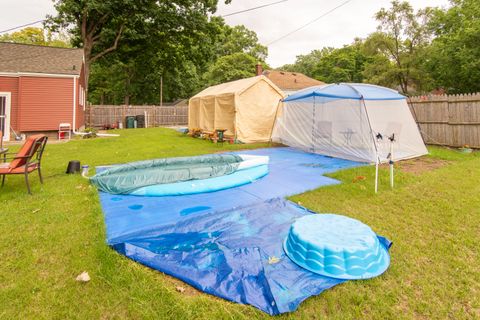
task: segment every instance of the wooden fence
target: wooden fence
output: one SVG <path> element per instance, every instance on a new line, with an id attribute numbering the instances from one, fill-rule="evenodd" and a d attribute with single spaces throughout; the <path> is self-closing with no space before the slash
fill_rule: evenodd
<path id="1" fill-rule="evenodd" d="M 86 110 L 86 126 L 89 127 L 100 128 L 113 125 L 121 121 L 125 128 L 125 118 L 128 116 L 144 115 L 147 128 L 148 127 L 186 125 L 188 124 L 188 106 L 156 106 L 152 105 L 148 106 L 128 106 L 124 105 L 120 106 L 114 105 L 91 105 Z"/>
<path id="2" fill-rule="evenodd" d="M 480 93 L 461 95 L 437 95 L 412 97 L 408 99 L 412 113 L 420 127 L 424 139 L 427 144 L 445 145 L 455 147 L 461 147 L 467 145 L 474 148 L 480 148 Z M 146 120 L 148 127 L 161 126 L 188 125 L 188 106 L 125 106 L 95 105 L 87 108 L 86 113 L 86 120 L 87 126 L 99 128 L 122 121 L 125 126 L 125 116 L 147 115 Z"/>
<path id="3" fill-rule="evenodd" d="M 427 144 L 445 145 L 455 147 L 461 147 L 467 145 L 474 148 L 480 148 L 480 93 L 475 94 L 427 96 L 411 97 L 409 101 L 412 112 L 418 123 L 424 139 Z"/>

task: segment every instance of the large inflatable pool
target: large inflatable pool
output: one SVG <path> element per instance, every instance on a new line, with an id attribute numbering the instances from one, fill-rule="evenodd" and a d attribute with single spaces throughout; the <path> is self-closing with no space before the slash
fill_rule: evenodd
<path id="1" fill-rule="evenodd" d="M 127 194 L 139 196 L 164 196 L 193 194 L 216 191 L 239 186 L 252 182 L 268 174 L 268 156 L 221 154 L 192 157 L 170 158 L 143 161 L 110 167 L 101 171 L 89 180 L 97 186 L 99 190 L 113 194 Z"/>

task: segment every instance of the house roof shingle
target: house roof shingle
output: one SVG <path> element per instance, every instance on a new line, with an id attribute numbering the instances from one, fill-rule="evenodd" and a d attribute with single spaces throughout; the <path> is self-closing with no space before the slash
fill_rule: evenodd
<path id="1" fill-rule="evenodd" d="M 14 72 L 56 74 L 79 75 L 80 73 L 83 61 L 83 49 L 62 48 L 24 44 L 0 42 L 0 72 Z"/>
<path id="2" fill-rule="evenodd" d="M 262 73 L 281 89 L 285 91 L 295 91 L 309 87 L 314 86 L 322 85 L 326 83 L 309 77 L 301 73 L 295 72 L 291 72 L 275 70 L 266 70 Z"/>

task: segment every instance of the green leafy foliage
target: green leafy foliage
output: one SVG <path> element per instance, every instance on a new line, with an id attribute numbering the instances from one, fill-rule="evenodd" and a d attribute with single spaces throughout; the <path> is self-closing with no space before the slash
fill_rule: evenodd
<path id="1" fill-rule="evenodd" d="M 161 78 L 163 83 L 163 101 L 173 101 L 180 98 L 186 98 L 210 84 L 216 84 L 226 79 L 231 80 L 254 75 L 256 62 L 262 60 L 262 56 L 266 53 L 266 48 L 262 49 L 252 32 L 245 32 L 245 28 L 233 28 L 224 24 L 223 19 L 213 18 L 209 21 L 203 21 L 203 29 L 196 28 L 193 34 L 185 34 L 178 39 L 178 35 L 158 34 L 154 29 L 151 35 L 140 39 L 126 39 L 115 52 L 99 60 L 93 64 L 92 71 L 90 100 L 94 103 L 119 104 L 123 103 L 138 104 L 159 104 Z M 223 74 L 221 70 L 223 66 L 227 68 Z M 224 60 L 233 61 L 231 65 Z M 235 29 L 242 32 L 231 32 Z M 225 59 L 221 57 L 230 57 Z"/>
<path id="2" fill-rule="evenodd" d="M 421 58 L 423 53 L 423 49 L 428 45 L 428 37 L 427 22 L 430 17 L 431 9 L 428 8 L 415 12 L 408 2 L 392 1 L 392 5 L 389 10 L 382 8 L 375 16 L 379 24 L 377 32 L 370 35 L 367 39 L 366 47 L 374 50 L 370 50 L 371 55 L 380 55 L 388 59 L 391 63 L 388 69 L 383 71 L 384 75 L 368 70 L 374 76 L 381 77 L 385 79 L 393 78 L 401 91 L 406 94 L 420 91 L 428 85 L 422 76 L 424 72 Z"/>
<path id="3" fill-rule="evenodd" d="M 138 0 L 56 0 L 55 4 L 58 14 L 49 18 L 48 25 L 54 30 L 60 27 L 70 27 L 76 45 L 83 47 L 86 59 L 86 72 L 90 77 L 89 101 L 93 103 L 120 104 L 159 104 L 162 90 L 163 101 L 172 101 L 179 98 L 186 98 L 207 84 L 203 76 L 219 57 L 240 53 L 244 53 L 263 61 L 267 54 L 267 49 L 259 44 L 255 33 L 242 26 L 233 27 L 227 26 L 222 18 L 211 16 L 216 10 L 218 0 L 178 0 L 174 1 Z"/>
<path id="4" fill-rule="evenodd" d="M 205 76 L 208 85 L 213 85 L 221 83 L 255 76 L 255 70 L 258 60 L 254 57 L 248 54 L 240 52 L 221 57 L 211 66 Z M 266 67 L 265 63 L 263 67 Z"/>
<path id="5" fill-rule="evenodd" d="M 223 34 L 223 38 L 220 44 L 220 49 L 218 53 L 221 56 L 231 55 L 237 53 L 246 53 L 260 61 L 264 61 L 268 55 L 268 48 L 258 43 L 258 38 L 255 32 L 246 28 L 245 26 L 241 25 L 231 27 L 227 25 L 222 26 L 224 30 Z"/>
<path id="6" fill-rule="evenodd" d="M 314 68 L 313 74 L 314 78 L 328 83 L 343 82 L 356 82 L 358 83 L 363 81 L 363 76 L 362 72 L 364 68 L 367 58 L 362 49 L 362 44 L 359 39 L 356 43 L 339 49 L 334 49 L 328 48 L 324 50 L 323 56 L 318 62 Z"/>
<path id="7" fill-rule="evenodd" d="M 426 64 L 428 71 L 435 80 L 437 86 L 445 88 L 448 93 L 480 92 L 480 2 L 476 0 L 453 0 L 451 9 L 445 10 L 439 9 L 435 10 L 429 26 L 435 37 L 433 41 L 428 59 L 426 60 Z"/>
<path id="8" fill-rule="evenodd" d="M 450 93 L 464 93 L 480 91 L 480 33 L 480 2 L 475 0 L 452 0 L 450 9 L 425 8 L 415 12 L 408 2 L 392 1 L 390 8 L 383 8 L 375 16 L 378 22 L 377 31 L 371 34 L 365 39 L 356 39 L 353 43 L 340 48 L 325 48 L 313 51 L 309 54 L 298 56 L 295 63 L 281 67 L 283 70 L 300 72 L 326 82 L 333 83 L 345 81 L 373 83 L 393 88 L 409 95 L 427 93 L 434 89 L 443 88 Z"/>
<path id="9" fill-rule="evenodd" d="M 18 31 L 1 35 L 0 36 L 0 41 L 18 43 L 38 45 L 44 46 L 65 47 L 71 47 L 70 40 L 66 34 L 60 33 L 54 33 L 50 31 L 35 27 L 27 27 Z"/>
<path id="10" fill-rule="evenodd" d="M 299 72 L 311 77 L 315 77 L 314 76 L 313 72 L 316 66 L 324 56 L 328 54 L 335 49 L 331 48 L 324 48 L 320 50 L 314 50 L 310 53 L 305 55 L 301 55 L 297 56 L 296 62 L 294 64 L 284 65 L 278 69 L 293 72 Z"/>
<path id="11" fill-rule="evenodd" d="M 137 69 L 138 65 L 146 64 L 156 66 L 156 70 L 147 70 L 151 73 L 160 74 L 157 70 L 169 65 L 173 70 L 178 66 L 171 60 L 177 60 L 179 56 L 190 51 L 196 54 L 195 49 L 205 32 L 208 21 L 208 15 L 216 11 L 217 0 L 178 0 L 174 1 L 140 0 L 55 0 L 56 16 L 50 16 L 46 24 L 54 30 L 58 28 L 70 28 L 76 45 L 83 47 L 84 51 L 87 80 L 90 74 L 90 66 L 101 59 L 109 59 L 103 64 L 110 68 L 112 64 L 120 63 L 114 69 L 123 71 L 123 78 L 127 80 L 125 85 L 127 89 L 126 96 L 131 92 L 129 82 L 136 80 L 132 72 L 132 68 L 139 72 L 143 72 L 146 78 L 145 70 Z M 110 83 L 111 87 L 116 88 L 118 84 Z M 119 53 L 115 56 L 111 57 L 114 52 Z M 150 79 L 140 79 L 144 81 L 150 81 Z M 143 59 L 144 61 L 136 61 L 136 59 Z"/>

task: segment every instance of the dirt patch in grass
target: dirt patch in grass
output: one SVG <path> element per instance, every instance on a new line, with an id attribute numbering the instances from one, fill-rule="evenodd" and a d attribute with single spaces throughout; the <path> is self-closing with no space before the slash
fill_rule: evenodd
<path id="1" fill-rule="evenodd" d="M 419 158 L 400 161 L 395 163 L 395 167 L 399 169 L 403 172 L 410 173 L 417 175 L 419 175 L 425 172 L 434 170 L 442 167 L 449 164 L 450 161 L 425 157 Z M 389 166 L 385 165 L 387 167 Z"/>
<path id="2" fill-rule="evenodd" d="M 197 289 L 182 281 L 171 276 L 165 274 L 166 279 L 172 286 L 175 290 L 181 294 L 188 296 L 194 296 L 200 294 L 201 294 L 201 292 L 197 290 Z"/>

